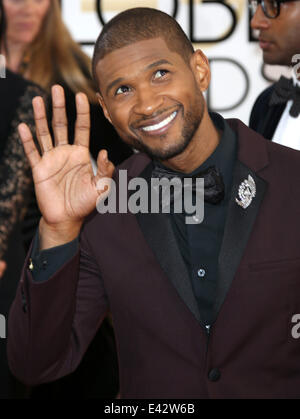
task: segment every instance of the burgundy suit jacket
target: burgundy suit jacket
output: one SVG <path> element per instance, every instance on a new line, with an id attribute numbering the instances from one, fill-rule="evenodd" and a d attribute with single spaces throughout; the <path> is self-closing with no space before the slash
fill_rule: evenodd
<path id="1" fill-rule="evenodd" d="M 300 205 L 299 179 L 300 153 L 265 140 L 238 120 L 229 120 L 238 137 L 238 158 L 235 166 L 232 193 L 219 260 L 219 285 L 214 309 L 215 321 L 208 336 L 202 323 L 189 276 L 177 245 L 168 217 L 158 214 L 93 214 L 87 221 L 82 231 L 80 252 L 51 278 L 43 283 L 34 283 L 26 264 L 9 318 L 8 331 L 8 353 L 11 370 L 19 379 L 30 385 L 34 385 L 59 378 L 75 369 L 108 310 L 112 313 L 119 353 L 121 398 L 296 398 L 300 397 L 300 341 L 292 336 L 293 316 L 300 313 Z M 246 210 L 237 205 L 238 187 L 250 174 L 256 182 L 256 196 Z M 128 170 L 129 179 L 142 173 L 150 161 L 144 154 L 130 157 L 120 168 Z"/>

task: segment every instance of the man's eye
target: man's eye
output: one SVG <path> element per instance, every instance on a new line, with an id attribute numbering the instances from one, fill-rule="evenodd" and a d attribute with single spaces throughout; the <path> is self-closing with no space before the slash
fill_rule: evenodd
<path id="1" fill-rule="evenodd" d="M 162 77 L 166 76 L 167 73 L 170 73 L 166 70 L 159 70 L 157 71 L 156 71 L 154 75 L 154 79 L 164 78 Z"/>
<path id="2" fill-rule="evenodd" d="M 128 93 L 130 90 L 128 86 L 120 86 L 116 91 L 115 95 L 118 95 Z"/>

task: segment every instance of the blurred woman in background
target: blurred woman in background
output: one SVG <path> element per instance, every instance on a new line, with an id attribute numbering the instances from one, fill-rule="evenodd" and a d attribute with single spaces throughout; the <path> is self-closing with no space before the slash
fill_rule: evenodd
<path id="1" fill-rule="evenodd" d="M 90 148 L 92 157 L 96 160 L 99 151 L 103 148 L 107 150 L 111 161 L 116 165 L 120 163 L 132 154 L 132 150 L 124 143 L 120 139 L 113 127 L 106 119 L 97 101 L 95 93 L 96 87 L 91 75 L 91 60 L 80 48 L 72 38 L 62 19 L 60 8 L 58 0 L 0 0 L 0 38 L 1 42 L 0 47 L 1 54 L 5 55 L 7 62 L 7 67 L 12 71 L 20 73 L 26 78 L 36 83 L 49 93 L 53 84 L 59 84 L 63 86 L 65 91 L 69 134 L 69 142 L 73 143 L 74 131 L 74 126 L 76 118 L 75 93 L 83 92 L 88 96 L 91 106 L 91 125 Z M 27 216 L 24 230 L 27 248 L 31 240 L 38 220 L 33 216 L 34 212 L 31 208 L 31 217 Z M 53 117 L 49 114 L 49 121 Z"/>
<path id="2" fill-rule="evenodd" d="M 74 101 L 74 95 L 78 92 L 83 92 L 87 95 L 92 106 L 92 119 L 91 140 L 92 150 L 100 150 L 102 146 L 110 148 L 112 161 L 118 163 L 132 153 L 120 140 L 102 114 L 95 95 L 96 86 L 91 76 L 91 60 L 81 49 L 71 36 L 63 21 L 58 0 L 0 0 L 0 11 L 2 8 L 2 18 L 0 24 L 1 54 L 6 56 L 7 66 L 11 71 L 19 73 L 40 86 L 50 94 L 51 86 L 58 83 L 62 85 L 65 90 L 69 123 L 71 129 L 69 137 L 72 142 L 73 127 L 76 116 Z M 93 119 L 94 113 L 98 118 Z"/>
<path id="3" fill-rule="evenodd" d="M 91 76 L 91 60 L 80 48 L 72 38 L 63 21 L 58 0 L 0 0 L 0 51 L 6 58 L 8 68 L 41 86 L 48 94 L 53 84 L 63 85 L 65 92 L 68 123 L 69 142 L 73 142 L 76 115 L 75 96 L 76 92 L 84 92 L 90 101 L 91 109 L 91 122 L 90 151 L 93 158 L 97 159 L 98 152 L 102 149 L 107 149 L 110 160 L 116 165 L 120 163 L 132 154 L 132 150 L 120 140 L 116 132 L 106 119 L 97 101 L 95 93 L 96 87 Z M 89 351 L 82 363 L 83 367 L 74 373 L 73 377 L 64 379 L 54 385 L 44 386 L 48 398 L 73 397 L 98 397 L 111 398 L 115 396 L 118 390 L 118 371 L 113 332 L 110 324 L 107 320 L 100 329 Z M 39 220 L 39 215 L 35 199 L 31 199 L 32 203 L 26 216 L 23 230 L 27 247 L 31 241 Z M 41 397 L 45 397 L 41 388 L 36 394 Z M 50 113 L 49 120 L 53 119 Z"/>

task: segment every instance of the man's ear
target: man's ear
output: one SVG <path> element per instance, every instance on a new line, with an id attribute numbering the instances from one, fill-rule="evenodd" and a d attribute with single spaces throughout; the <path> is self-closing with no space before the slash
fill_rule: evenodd
<path id="1" fill-rule="evenodd" d="M 193 54 L 190 60 L 190 64 L 193 71 L 198 84 L 201 91 L 206 91 L 209 85 L 211 77 L 210 67 L 208 59 L 204 53 L 199 49 L 193 53 Z"/>
<path id="2" fill-rule="evenodd" d="M 107 108 L 101 95 L 101 94 L 97 92 L 96 95 L 99 103 L 102 108 L 104 114 L 108 121 L 112 124 L 112 122 L 108 112 Z"/>

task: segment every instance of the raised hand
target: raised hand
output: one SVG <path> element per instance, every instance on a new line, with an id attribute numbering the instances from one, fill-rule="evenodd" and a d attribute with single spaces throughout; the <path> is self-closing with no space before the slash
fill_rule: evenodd
<path id="1" fill-rule="evenodd" d="M 77 236 L 84 218 L 96 207 L 96 202 L 100 194 L 107 191 L 98 191 L 96 186 L 99 179 L 103 177 L 111 177 L 115 168 L 108 159 L 106 150 L 102 150 L 98 155 L 97 164 L 98 170 L 96 176 L 94 176 L 90 159 L 89 149 L 90 121 L 89 104 L 86 96 L 82 92 L 76 95 L 77 118 L 75 128 L 75 137 L 73 146 L 68 143 L 67 120 L 66 116 L 64 92 L 61 86 L 56 85 L 52 88 L 53 118 L 52 124 L 54 135 L 54 145 L 50 134 L 47 122 L 44 102 L 42 98 L 38 97 L 33 100 L 33 105 L 37 136 L 42 153 L 42 157 L 34 144 L 31 132 L 26 124 L 19 124 L 19 132 L 25 152 L 31 166 L 37 199 L 42 216 L 40 227 L 40 233 L 42 237 L 42 249 L 65 243 L 71 240 Z"/>

